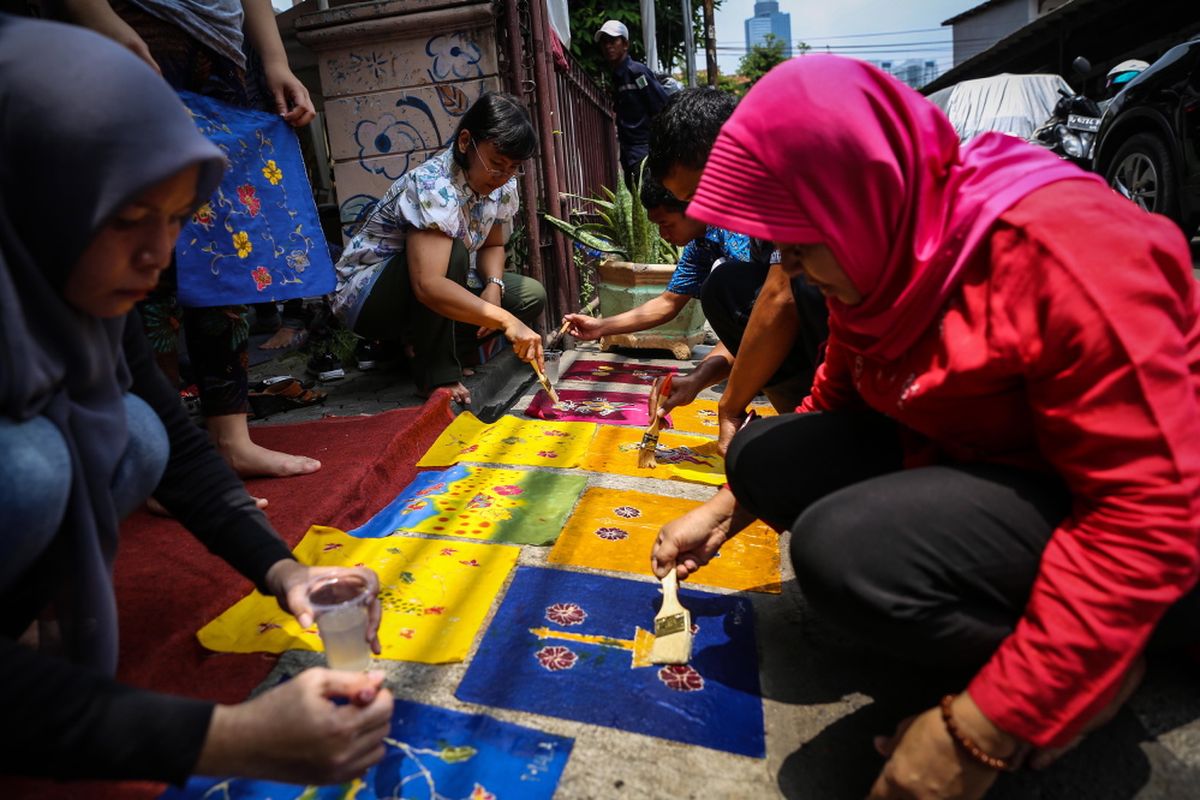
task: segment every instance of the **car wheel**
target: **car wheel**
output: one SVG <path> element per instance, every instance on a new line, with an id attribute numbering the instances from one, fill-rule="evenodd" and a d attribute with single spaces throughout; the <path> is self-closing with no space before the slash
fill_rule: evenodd
<path id="1" fill-rule="evenodd" d="M 1106 180 L 1113 189 L 1148 212 L 1163 214 L 1181 224 L 1178 203 L 1177 173 L 1169 151 L 1160 138 L 1151 133 L 1140 133 L 1133 136 L 1119 148 L 1106 171 Z"/>

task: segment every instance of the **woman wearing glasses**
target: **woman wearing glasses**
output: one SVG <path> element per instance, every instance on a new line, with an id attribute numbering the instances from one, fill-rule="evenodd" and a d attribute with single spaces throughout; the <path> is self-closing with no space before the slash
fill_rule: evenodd
<path id="1" fill-rule="evenodd" d="M 475 326 L 474 338 L 481 339 L 495 331 L 503 331 L 521 360 L 542 362 L 542 338 L 528 326 L 545 306 L 545 289 L 535 280 L 504 270 L 505 242 L 502 225 L 518 212 L 516 176 L 522 172 L 521 163 L 535 153 L 538 141 L 527 112 L 513 95 L 489 92 L 476 101 L 462 118 L 450 147 L 400 178 L 385 193 L 347 247 L 337 266 L 338 280 L 332 307 L 348 328 L 369 339 L 405 340 L 412 350 L 414 379 L 423 394 L 445 385 L 459 403 L 470 403 L 469 391 L 461 384 L 462 370 L 457 357 L 454 322 Z"/>

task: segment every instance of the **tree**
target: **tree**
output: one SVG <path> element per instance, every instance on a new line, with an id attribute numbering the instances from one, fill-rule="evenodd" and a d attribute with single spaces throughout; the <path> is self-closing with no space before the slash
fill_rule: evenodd
<path id="1" fill-rule="evenodd" d="M 746 81 L 738 87 L 738 93 L 743 95 L 772 68 L 786 60 L 784 41 L 776 38 L 773 34 L 766 34 L 762 43 L 752 46 L 745 56 L 741 58 L 737 72 Z"/>

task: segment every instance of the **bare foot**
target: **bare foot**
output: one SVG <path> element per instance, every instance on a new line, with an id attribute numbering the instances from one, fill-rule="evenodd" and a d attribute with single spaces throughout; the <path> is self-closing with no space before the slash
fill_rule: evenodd
<path id="1" fill-rule="evenodd" d="M 444 388 L 450 392 L 452 400 L 462 405 L 470 405 L 471 399 L 470 391 L 460 382 L 456 382 L 451 384 L 445 384 L 427 392 L 417 391 L 420 396 L 427 398 L 437 389 Z"/>
<path id="2" fill-rule="evenodd" d="M 242 478 L 259 477 L 289 477 L 313 473 L 321 468 L 320 461 L 303 456 L 288 454 L 267 449 L 252 442 L 247 442 L 232 446 L 217 445 L 218 450 Z"/>
<path id="3" fill-rule="evenodd" d="M 468 377 L 474 375 L 475 373 L 474 369 L 464 367 L 462 369 L 462 373 L 464 377 Z"/>
<path id="4" fill-rule="evenodd" d="M 1036 751 L 1030 756 L 1028 764 L 1033 769 L 1040 770 L 1046 768 L 1080 744 L 1087 734 L 1101 727 L 1114 717 L 1134 693 L 1142 681 L 1146 670 L 1145 655 L 1139 655 L 1131 665 L 1112 701 L 1085 725 L 1078 736 L 1068 744 L 1058 748 L 1044 748 Z"/>
<path id="5" fill-rule="evenodd" d="M 288 477 L 312 473 L 320 469 L 321 463 L 315 459 L 273 451 L 258 445 L 251 441 L 245 414 L 211 416 L 206 419 L 209 436 L 218 451 L 241 477 Z"/>
<path id="6" fill-rule="evenodd" d="M 297 345 L 302 344 L 306 336 L 306 331 L 301 328 L 293 328 L 285 325 L 280 327 L 269 339 L 259 345 L 259 349 L 270 350 L 282 349 Z"/>

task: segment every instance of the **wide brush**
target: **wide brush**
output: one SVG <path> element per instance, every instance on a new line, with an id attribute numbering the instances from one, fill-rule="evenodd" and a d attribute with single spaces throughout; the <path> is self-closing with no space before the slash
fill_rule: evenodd
<path id="1" fill-rule="evenodd" d="M 536 360 L 532 360 L 529 362 L 532 367 L 540 384 L 553 404 L 557 405 L 560 401 L 558 396 L 550 382 L 539 366 Z"/>
<path id="2" fill-rule="evenodd" d="M 651 422 L 646 430 L 639 446 L 638 459 L 638 467 L 644 469 L 656 469 L 656 456 L 661 420 L 658 411 L 670 390 L 672 375 L 668 374 L 664 377 L 654 380 L 648 400 L 648 409 Z"/>
<path id="3" fill-rule="evenodd" d="M 678 580 L 675 566 L 662 579 L 663 602 L 660 609 L 654 620 L 654 640 L 649 656 L 650 662 L 656 664 L 686 664 L 691 657 L 693 635 L 690 612 L 680 604 L 678 597 Z"/>

